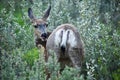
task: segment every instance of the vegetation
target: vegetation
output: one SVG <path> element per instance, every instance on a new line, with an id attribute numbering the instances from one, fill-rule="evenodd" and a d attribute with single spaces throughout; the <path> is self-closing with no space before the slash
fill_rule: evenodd
<path id="1" fill-rule="evenodd" d="M 7 1 L 9 0 L 1 0 L 0 3 L 0 80 L 46 80 L 45 67 L 46 65 L 49 69 L 49 72 L 51 72 L 51 75 L 50 80 L 120 80 L 120 13 L 120 1 L 118 0 L 63 0 L 13 0 Z M 75 25 L 78 29 L 84 42 L 85 46 L 85 58 L 84 63 L 86 67 L 81 71 L 85 72 L 80 74 L 79 70 L 72 68 L 66 66 L 62 73 L 58 75 L 60 67 L 59 68 L 59 63 L 56 62 L 56 58 L 54 55 L 50 58 L 48 63 L 45 63 L 43 56 L 43 51 L 36 48 L 34 43 L 34 39 L 33 28 L 28 17 L 27 12 L 28 8 L 30 7 L 32 8 L 35 15 L 39 18 L 42 16 L 45 10 L 51 4 L 52 8 L 48 21 L 49 25 L 48 29 L 51 31 L 57 27 L 59 25 L 65 23 L 70 23 Z"/>

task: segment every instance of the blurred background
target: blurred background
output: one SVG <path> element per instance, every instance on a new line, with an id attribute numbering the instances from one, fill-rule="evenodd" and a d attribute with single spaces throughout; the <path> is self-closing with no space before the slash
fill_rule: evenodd
<path id="1" fill-rule="evenodd" d="M 50 80 L 120 80 L 120 0 L 0 0 L 0 80 L 44 80 L 46 79 L 46 75 L 44 72 L 45 63 L 41 54 L 43 54 L 43 51 L 36 48 L 34 42 L 34 34 L 33 30 L 34 30 L 33 26 L 31 26 L 31 23 L 27 14 L 28 8 L 30 7 L 32 8 L 34 13 L 37 18 L 41 18 L 48 7 L 50 4 L 51 6 L 51 12 L 49 17 L 47 21 L 48 21 L 48 31 L 52 31 L 59 25 L 65 23 L 70 23 L 76 26 L 78 29 L 80 33 L 84 43 L 85 51 L 85 59 L 84 63 L 86 67 L 83 70 L 86 72 L 81 74 L 81 76 L 77 76 L 78 72 L 72 68 L 66 67 L 64 71 L 59 76 L 59 77 L 56 76 L 59 69 L 59 64 L 53 60 L 51 59 L 48 65 L 52 74 Z M 52 63 L 54 62 L 55 64 Z"/>

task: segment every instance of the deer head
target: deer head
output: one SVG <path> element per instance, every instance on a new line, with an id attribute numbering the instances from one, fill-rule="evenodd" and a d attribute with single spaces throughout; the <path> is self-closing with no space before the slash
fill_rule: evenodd
<path id="1" fill-rule="evenodd" d="M 48 25 L 46 21 L 50 13 L 51 7 L 50 5 L 49 7 L 46 11 L 44 15 L 41 19 L 36 19 L 31 8 L 28 9 L 28 15 L 32 22 L 32 24 L 35 29 L 35 31 L 34 31 L 36 39 L 42 39 L 40 40 L 45 41 L 46 40 L 48 36 L 47 33 L 46 28 Z"/>

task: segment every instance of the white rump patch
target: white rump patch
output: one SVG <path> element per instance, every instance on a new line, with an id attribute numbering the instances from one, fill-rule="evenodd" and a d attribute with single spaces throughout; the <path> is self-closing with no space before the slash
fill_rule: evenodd
<path id="1" fill-rule="evenodd" d="M 66 48 L 67 38 L 68 31 L 62 30 L 63 32 L 62 37 L 61 41 L 62 39 L 60 46 L 65 46 Z"/>
<path id="2" fill-rule="evenodd" d="M 77 43 L 74 32 L 71 30 L 69 30 L 69 32 L 68 43 L 69 43 L 71 47 L 75 47 L 77 44 Z"/>
<path id="3" fill-rule="evenodd" d="M 59 29 L 55 34 L 55 45 L 58 47 L 61 41 L 61 33 L 62 29 Z"/>
<path id="4" fill-rule="evenodd" d="M 66 43 L 70 44 L 71 47 L 75 47 L 77 44 L 77 43 L 74 32 L 72 30 L 68 29 L 69 30 L 60 29 L 56 32 L 55 37 L 55 45 L 58 46 L 65 46 L 66 48 Z M 63 30 L 63 34 L 61 34 L 62 32 Z"/>

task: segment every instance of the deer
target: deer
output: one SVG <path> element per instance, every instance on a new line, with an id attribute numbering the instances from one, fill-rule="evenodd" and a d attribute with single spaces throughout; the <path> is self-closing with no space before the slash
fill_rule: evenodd
<path id="1" fill-rule="evenodd" d="M 47 27 L 46 21 L 50 13 L 51 7 L 51 5 L 47 10 L 44 15 L 41 19 L 36 19 L 34 16 L 31 8 L 28 9 L 28 15 L 31 20 L 33 25 L 35 29 L 34 33 L 35 35 L 35 41 L 37 48 L 40 44 L 41 45 L 44 47 L 45 61 L 48 62 L 49 58 L 51 55 L 51 51 L 52 49 L 55 53 L 57 57 L 57 61 L 60 63 L 61 71 L 65 68 L 65 65 L 67 65 L 71 67 L 79 68 L 79 69 L 81 68 L 84 57 L 84 51 L 83 42 L 80 36 L 80 34 L 76 27 L 74 25 L 66 23 L 67 24 L 62 24 L 55 29 L 51 32 L 48 32 L 46 31 Z M 48 80 L 50 76 L 50 74 L 51 73 L 47 72 L 48 75 L 46 80 Z M 47 68 L 46 71 L 48 71 Z"/>
<path id="2" fill-rule="evenodd" d="M 57 62 L 61 63 L 60 64 L 61 72 L 65 67 L 66 65 L 72 67 L 74 67 L 78 69 L 81 69 L 83 60 L 84 58 L 84 45 L 82 40 L 80 36 L 80 34 L 78 30 L 75 26 L 71 24 L 65 23 L 66 24 L 62 24 L 59 26 L 54 30 L 53 31 L 50 35 L 47 40 L 46 47 L 48 58 L 51 56 L 51 50 L 54 51 L 55 54 L 57 58 Z"/>
<path id="3" fill-rule="evenodd" d="M 42 18 L 38 19 L 35 17 L 31 8 L 28 8 L 28 15 L 31 21 L 34 28 L 34 34 L 35 44 L 37 48 L 39 48 L 43 47 L 44 49 L 44 53 L 45 61 L 47 59 L 46 50 L 46 45 L 47 39 L 51 33 L 52 32 L 49 32 L 46 30 L 48 26 L 47 21 L 47 19 L 49 16 L 51 8 L 51 6 L 49 6 L 49 7 L 45 12 Z"/>

